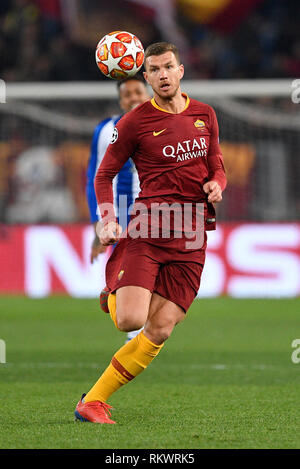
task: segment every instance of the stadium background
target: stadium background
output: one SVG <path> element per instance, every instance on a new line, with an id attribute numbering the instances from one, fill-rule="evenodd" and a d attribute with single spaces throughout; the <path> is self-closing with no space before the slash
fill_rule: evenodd
<path id="1" fill-rule="evenodd" d="M 0 0 L 0 78 L 6 82 L 6 102 L 0 105 L 0 448 L 299 448 L 299 368 L 300 364 L 299 315 L 300 274 L 300 150 L 299 83 L 294 80 L 300 77 L 299 3 L 295 0 L 33 0 Z M 207 297 L 194 302 L 185 321 L 176 328 L 157 361 L 136 381 L 111 397 L 117 424 L 111 428 L 72 424 L 73 411 L 80 395 L 87 391 L 124 341 L 124 337 L 99 310 L 97 296 L 104 282 L 105 254 L 92 267 L 88 261 L 92 234 L 85 195 L 86 168 L 93 128 L 102 119 L 118 112 L 116 84 L 103 77 L 96 67 L 94 56 L 95 45 L 104 34 L 117 29 L 131 30 L 141 39 L 145 47 L 153 41 L 168 40 L 178 44 L 186 72 L 182 86 L 191 96 L 212 104 L 216 110 L 229 185 L 218 211 L 218 230 L 209 234 L 209 247 L 200 296 Z"/>
<path id="2" fill-rule="evenodd" d="M 296 296 L 300 294 L 300 191 L 299 186 L 300 168 L 299 105 L 292 102 L 292 81 L 300 75 L 299 6 L 296 1 L 266 0 L 217 0 L 115 1 L 111 2 L 75 0 L 7 0 L 0 3 L 0 48 L 1 52 L 0 75 L 7 85 L 7 103 L 0 105 L 0 253 L 1 258 L 0 293 L 22 293 L 37 297 L 59 292 L 77 296 L 96 296 L 104 281 L 103 271 L 106 255 L 101 256 L 99 262 L 92 266 L 88 262 L 89 244 L 92 237 L 85 194 L 85 175 L 93 127 L 103 118 L 119 112 L 115 85 L 98 71 L 94 59 L 95 44 L 108 31 L 118 29 L 134 31 L 146 46 L 154 41 L 169 40 L 178 44 L 186 72 L 182 87 L 193 97 L 207 101 L 215 107 L 220 125 L 220 137 L 228 178 L 228 187 L 218 213 L 219 227 L 217 232 L 211 234 L 206 267 L 200 296 L 213 296 L 224 294 L 235 296 Z"/>

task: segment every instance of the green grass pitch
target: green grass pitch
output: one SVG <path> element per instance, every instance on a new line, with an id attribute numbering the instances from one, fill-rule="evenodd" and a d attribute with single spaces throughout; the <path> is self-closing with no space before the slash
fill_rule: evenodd
<path id="1" fill-rule="evenodd" d="M 109 317 L 99 310 L 98 301 L 57 297 L 37 300 L 20 297 L 0 297 L 0 338 L 6 341 L 7 364 L 0 364 L 0 448 L 155 448 L 159 449 L 232 448 L 300 448 L 299 424 L 300 416 L 300 364 L 291 363 L 292 341 L 300 336 L 299 320 L 300 300 L 237 300 L 226 298 L 198 300 L 194 302 L 185 321 L 178 325 L 159 356 L 144 373 L 113 395 L 109 401 L 114 407 L 113 417 L 119 424 L 108 426 L 73 422 L 74 407 L 82 393 L 87 391 L 107 365 L 115 351 L 124 343 L 125 335 L 115 329 Z"/>

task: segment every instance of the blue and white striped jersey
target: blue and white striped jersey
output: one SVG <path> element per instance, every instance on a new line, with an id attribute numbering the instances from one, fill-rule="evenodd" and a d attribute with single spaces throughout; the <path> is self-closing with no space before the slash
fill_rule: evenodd
<path id="1" fill-rule="evenodd" d="M 90 218 L 92 223 L 98 221 L 99 217 L 97 214 L 97 202 L 94 189 L 94 179 L 99 166 L 103 158 L 112 136 L 114 128 L 121 116 L 114 116 L 104 120 L 99 123 L 94 132 L 91 147 L 91 152 L 87 172 L 87 184 L 86 189 L 87 197 L 90 213 Z M 114 206 L 115 212 L 124 230 L 129 222 L 129 215 L 128 210 L 130 206 L 134 201 L 140 190 L 138 175 L 133 161 L 130 158 L 124 165 L 113 181 Z M 119 196 L 127 195 L 127 205 L 120 207 L 119 200 Z M 126 219 L 126 226 L 124 225 Z"/>

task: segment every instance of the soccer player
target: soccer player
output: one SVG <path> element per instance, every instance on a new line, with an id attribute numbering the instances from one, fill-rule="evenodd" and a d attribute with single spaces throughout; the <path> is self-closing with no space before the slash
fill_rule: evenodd
<path id="1" fill-rule="evenodd" d="M 112 137 L 113 131 L 115 126 L 122 116 L 120 115 L 105 119 L 99 123 L 94 132 L 92 141 L 90 158 L 88 163 L 86 191 L 90 215 L 91 222 L 94 226 L 95 232 L 95 236 L 92 243 L 90 259 L 92 264 L 101 252 L 105 252 L 107 246 L 102 245 L 96 233 L 96 226 L 98 221 L 96 197 L 94 187 L 94 179 Z M 124 231 L 129 221 L 129 208 L 135 199 L 140 189 L 137 172 L 133 161 L 130 159 L 125 163 L 116 176 L 113 181 L 114 205 L 118 220 Z M 119 103 L 120 107 L 124 113 L 128 112 L 139 104 L 149 100 L 149 97 L 145 83 L 139 76 L 130 77 L 118 82 Z M 139 331 L 127 332 L 127 340 L 131 340 Z M 126 196 L 126 206 L 119 206 L 120 196 Z"/>
<path id="2" fill-rule="evenodd" d="M 187 311 L 198 291 L 205 259 L 206 233 L 202 245 L 193 248 L 187 247 L 188 232 L 178 237 L 179 227 L 170 232 L 168 237 L 140 237 L 130 236 L 130 227 L 126 236 L 121 237 L 121 229 L 112 210 L 108 210 L 113 201 L 112 180 L 130 156 L 134 160 L 140 180 L 141 191 L 136 202 L 142 203 L 146 210 L 139 219 L 141 225 L 149 219 L 154 204 L 176 204 L 183 208 L 192 206 L 192 224 L 194 228 L 198 204 L 203 203 L 205 229 L 215 229 L 215 216 L 213 204 L 221 201 L 226 182 L 223 160 L 219 145 L 218 126 L 214 110 L 208 105 L 191 99 L 181 91 L 180 82 L 184 74 L 184 67 L 180 61 L 177 48 L 169 43 L 157 43 L 148 47 L 145 53 L 145 68 L 144 77 L 153 89 L 153 98 L 125 115 L 116 126 L 112 143 L 108 148 L 95 179 L 95 189 L 104 224 L 98 228 L 101 244 L 108 245 L 120 240 L 107 265 L 106 274 L 109 291 L 108 304 L 111 317 L 117 328 L 123 331 L 137 329 L 145 324 L 145 328 L 133 339 L 116 352 L 107 368 L 87 394 L 82 396 L 75 409 L 75 418 L 84 421 L 113 424 L 110 413 L 111 406 L 107 402 L 111 395 L 142 372 L 158 354 L 175 326 L 185 318 Z M 129 227 L 137 217 L 133 214 Z"/>

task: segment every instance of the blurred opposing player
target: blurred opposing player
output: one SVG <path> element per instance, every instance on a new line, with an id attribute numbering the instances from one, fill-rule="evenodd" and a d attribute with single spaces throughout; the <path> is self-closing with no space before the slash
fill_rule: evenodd
<path id="1" fill-rule="evenodd" d="M 120 115 L 102 120 L 95 129 L 92 141 L 90 158 L 88 163 L 86 191 L 90 214 L 91 223 L 94 225 L 95 235 L 91 248 L 91 253 L 90 258 L 92 264 L 101 252 L 105 252 L 107 246 L 102 245 L 96 233 L 96 226 L 99 219 L 97 212 L 97 202 L 94 187 L 94 179 L 97 171 L 101 163 L 107 148 L 110 143 L 115 126 L 122 116 Z M 133 161 L 128 159 L 113 180 L 114 206 L 118 220 L 124 231 L 130 219 L 129 208 L 137 196 L 140 189 L 138 175 Z M 144 81 L 137 76 L 134 76 L 118 82 L 119 102 L 120 107 L 124 113 L 128 112 L 139 104 L 140 104 L 150 99 Z M 127 340 L 134 338 L 139 331 L 132 331 L 127 334 Z M 126 205 L 123 206 L 119 204 L 120 196 L 126 196 Z"/>
<path id="2" fill-rule="evenodd" d="M 92 141 L 90 158 L 88 163 L 86 191 L 90 214 L 91 223 L 95 226 L 95 237 L 92 244 L 90 260 L 92 264 L 98 255 L 106 250 L 106 246 L 101 245 L 99 238 L 96 233 L 96 226 L 99 219 L 97 212 L 97 202 L 94 187 L 94 181 L 96 173 L 101 163 L 107 148 L 110 143 L 115 126 L 122 116 L 120 115 L 105 119 L 99 123 L 94 132 Z M 117 217 L 121 220 L 125 220 L 129 223 L 129 216 L 128 209 L 135 199 L 140 189 L 138 176 L 133 162 L 130 158 L 124 165 L 116 176 L 113 181 L 114 205 Z M 141 78 L 134 76 L 118 82 L 119 100 L 120 108 L 126 113 L 138 105 L 148 100 L 149 96 L 145 84 Z M 120 195 L 127 195 L 126 217 L 119 217 L 119 199 Z M 125 229 L 127 227 L 123 223 L 122 228 Z M 125 210 L 124 206 L 121 210 Z"/>
<path id="3" fill-rule="evenodd" d="M 212 203 L 221 202 L 226 183 L 223 160 L 219 145 L 218 126 L 214 110 L 209 106 L 190 98 L 180 90 L 180 82 L 184 72 L 176 47 L 168 43 L 157 43 L 148 47 L 145 54 L 145 78 L 152 88 L 154 95 L 153 99 L 137 107 L 119 121 L 114 132 L 114 143 L 109 146 L 95 179 L 95 189 L 102 216 L 108 215 L 99 231 L 100 241 L 105 245 L 114 243 L 120 236 L 122 230 L 112 211 L 108 209 L 113 203 L 112 182 L 115 175 L 131 156 L 139 174 L 141 189 L 137 202 L 143 202 L 143 210 L 140 218 L 132 214 L 131 227 L 137 219 L 142 226 L 151 217 L 150 229 L 153 225 L 151 210 L 155 204 L 175 205 L 181 210 L 192 206 L 192 226 L 199 230 L 196 213 L 199 205 L 203 208 L 205 230 L 215 229 L 215 215 Z M 122 237 L 108 263 L 106 271 L 107 283 L 111 293 L 108 299 L 110 315 L 117 328 L 124 331 L 136 329 L 145 324 L 144 330 L 114 354 L 110 364 L 87 395 L 83 395 L 75 410 L 75 419 L 99 423 L 115 423 L 110 417 L 110 407 L 106 402 L 115 391 L 132 380 L 146 368 L 158 354 L 175 326 L 185 318 L 186 312 L 197 294 L 205 259 L 206 233 L 203 233 L 203 243 L 192 248 L 187 244 L 188 232 L 174 225 L 174 231 L 170 230 L 168 237 L 158 236 L 139 237 L 131 236 L 132 227 L 126 237 Z"/>

